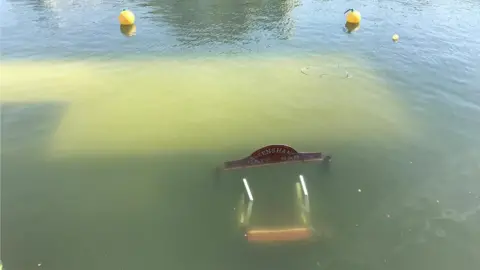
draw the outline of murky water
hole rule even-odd
[[[1,259],[7,269],[275,269],[478,269],[480,265],[480,84],[480,38],[475,34],[480,20],[480,5],[475,1],[348,1],[175,1],[167,0],[130,2],[100,1],[2,1],[0,85],[2,106]],[[312,196],[313,221],[317,229],[329,232],[320,245],[308,250],[270,251],[266,250],[246,251],[234,241],[231,221],[238,194],[213,185],[215,167],[228,160],[244,157],[265,144],[286,143],[301,151],[326,151],[335,157],[328,172],[311,166],[292,166],[288,174],[302,173],[307,178]],[[118,12],[126,6],[137,15],[136,36],[124,37],[117,23]],[[350,35],[343,30],[345,10],[353,7],[362,11],[363,19],[359,29]],[[267,170],[225,173],[221,181],[231,184],[247,175],[255,179],[275,174]],[[395,32],[401,37],[397,44],[390,40]]]

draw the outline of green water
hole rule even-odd
[[[0,65],[1,131],[1,258],[5,269],[385,269],[478,269],[480,265],[480,71],[479,4],[475,1],[286,1],[122,1],[1,1]],[[315,229],[327,232],[319,246],[306,250],[245,250],[233,240],[232,220],[239,193],[232,187],[245,176],[252,179],[284,175],[268,168],[223,174],[221,187],[214,186],[214,169],[224,161],[244,157],[265,144],[285,143],[301,151],[324,151],[334,156],[328,172],[311,165],[287,167],[284,176],[302,173],[309,183]],[[117,24],[118,11],[127,6],[136,13],[136,36],[125,37]],[[361,10],[363,19],[359,29],[351,34],[345,33],[343,12],[351,7]],[[390,40],[395,32],[401,37],[397,44]]]

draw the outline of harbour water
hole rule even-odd
[[[423,269],[478,269],[480,265],[480,38],[476,34],[480,21],[479,1],[435,0],[428,1],[396,0],[344,1],[332,0],[264,0],[192,1],[182,0],[130,1],[0,0],[1,31],[0,35],[1,163],[1,259],[5,269],[269,269]],[[329,233],[318,247],[307,250],[246,252],[234,242],[231,220],[238,194],[214,186],[214,168],[227,160],[240,159],[266,144],[288,144],[300,151],[323,151],[334,156],[328,173],[311,166],[294,166],[284,175],[302,173],[309,183],[314,226]],[[116,16],[125,7],[136,14],[136,35],[128,37],[121,33]],[[244,178],[283,177],[272,170],[225,173],[221,180],[228,183]],[[350,34],[343,30],[345,9],[356,8],[363,14],[360,28]],[[398,43],[390,39],[396,32],[401,37]]]

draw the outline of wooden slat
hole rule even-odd
[[[274,230],[249,230],[247,233],[247,240],[250,242],[270,242],[291,241],[296,241],[307,240],[312,237],[312,231],[307,228],[294,228],[296,229]]]

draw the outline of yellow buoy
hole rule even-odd
[[[397,42],[399,38],[400,37],[396,34],[395,33],[392,37],[392,40],[395,42]]]
[[[118,18],[121,25],[133,25],[135,21],[135,17],[133,13],[130,11],[126,9],[123,9]]]
[[[353,9],[348,9],[350,10],[345,11],[346,16],[346,20],[348,23],[355,24],[359,24],[361,20],[361,16],[360,12],[357,11]]]

